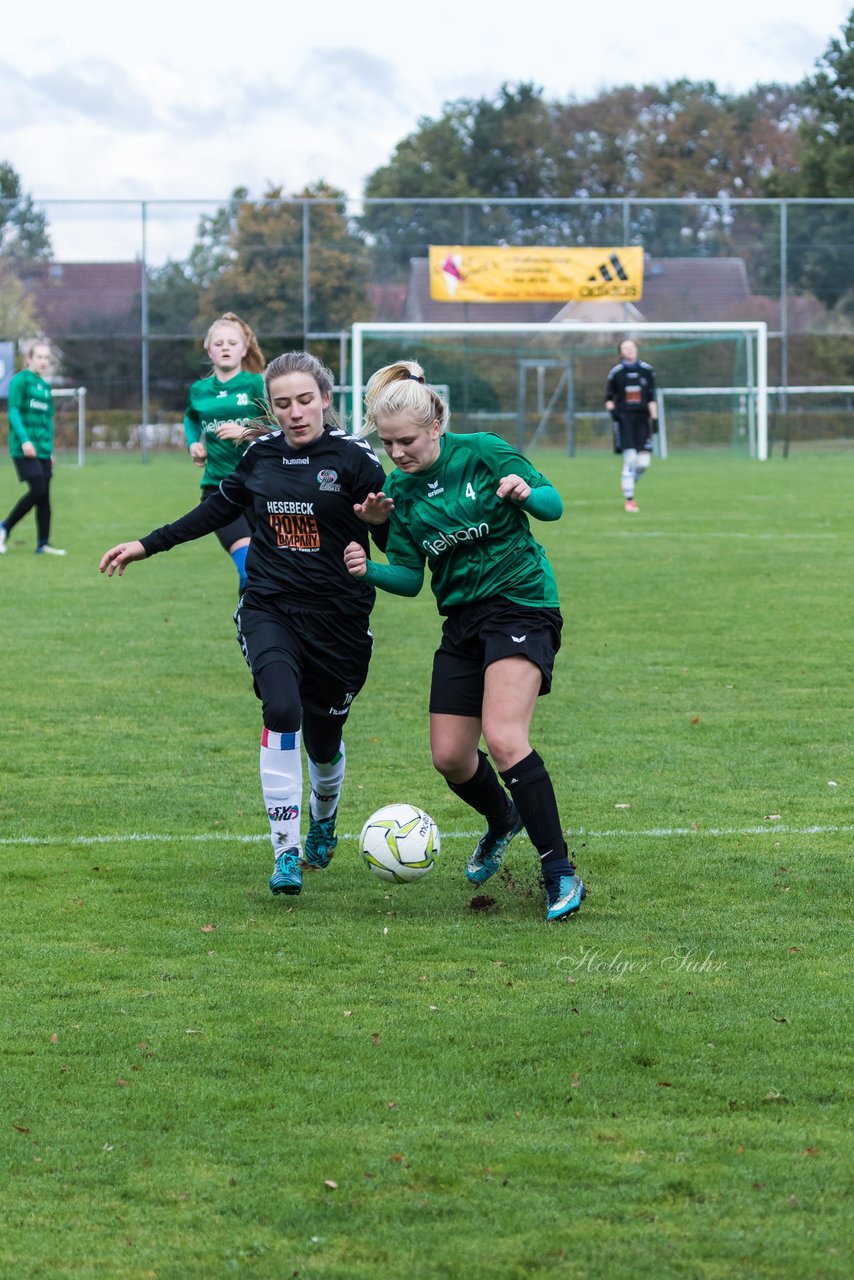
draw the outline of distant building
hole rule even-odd
[[[75,336],[110,337],[138,336],[140,328],[140,299],[142,283],[142,267],[140,262],[108,262],[86,263],[37,262],[29,264],[21,272],[21,282],[32,299],[41,328],[48,337],[59,340]]]
[[[645,262],[643,295],[638,302],[626,304],[609,300],[598,302],[569,302],[558,308],[547,302],[513,303],[453,303],[433,300],[430,296],[428,258],[411,259],[403,319],[412,322],[488,322],[545,323],[556,320],[601,321],[712,321],[748,318],[752,297],[744,261],[739,258],[647,258]],[[764,309],[766,300],[756,298],[757,310]]]

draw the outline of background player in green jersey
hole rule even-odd
[[[190,456],[197,466],[204,468],[201,485],[202,502],[217,492],[220,481],[233,472],[246,447],[241,438],[248,423],[266,414],[263,376],[264,360],[252,328],[230,311],[213,323],[203,343],[213,366],[212,375],[191,384],[184,420],[184,430]],[[246,585],[246,558],[252,531],[251,518],[245,513],[239,513],[226,527],[216,530],[217,538],[237,566],[241,591]]]
[[[8,536],[17,523],[34,507],[36,511],[37,540],[35,552],[63,556],[65,551],[51,545],[49,540],[51,520],[50,486],[53,472],[53,452],[54,430],[52,392],[46,377],[52,358],[50,345],[38,341],[30,348],[25,369],[14,375],[10,382],[8,406],[10,453],[20,480],[28,486],[28,492],[20,499],[0,526],[0,553],[6,552]]]
[[[542,760],[529,743],[529,728],[538,695],[549,693],[562,624],[555,579],[544,552],[531,535],[527,516],[554,521],[563,513],[561,497],[545,477],[501,438],[489,433],[457,435],[447,431],[448,405],[426,385],[420,365],[403,361],[379,370],[369,381],[366,396],[367,417],[396,468],[379,494],[361,505],[366,517],[392,501],[385,566],[367,562],[363,546],[352,542],[344,552],[349,572],[395,594],[416,595],[421,588],[426,561],[440,614],[445,615],[440,646],[434,657],[430,702],[430,738],[433,763],[455,793],[487,820],[487,829],[468,861],[466,875],[470,882],[481,885],[499,869],[511,840],[523,826],[538,852],[547,899],[547,920],[564,919],[579,908],[586,891],[569,858],[551,779]],[[481,736],[510,797],[480,745]]]
[[[225,526],[251,502],[256,519],[247,564],[248,581],[235,615],[241,647],[252,673],[263,716],[260,763],[262,789],[275,857],[270,889],[275,894],[298,894],[302,887],[302,863],[321,870],[329,866],[336,844],[336,816],[346,768],[342,732],[354,700],[365,681],[372,651],[369,617],[376,591],[346,571],[343,548],[355,538],[367,552],[368,531],[356,508],[367,503],[379,545],[385,545],[387,509],[375,495],[381,491],[386,475],[367,441],[354,439],[338,426],[331,403],[334,382],[331,372],[308,352],[287,352],[270,362],[265,377],[271,413],[281,430],[249,428],[245,453],[215,494],[184,516],[137,541],[118,544],[102,556],[101,572],[122,574],[124,566]],[[301,845],[303,774],[301,748],[305,745],[310,785],[308,833]]]

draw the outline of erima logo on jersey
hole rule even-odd
[[[428,482],[427,498],[434,498],[444,493],[444,488],[440,486],[440,481]]]
[[[489,526],[486,521],[476,526],[471,526],[447,533],[443,533],[436,539],[432,541],[428,539],[422,541],[422,547],[428,555],[438,556],[459,543],[474,541],[489,535]]]

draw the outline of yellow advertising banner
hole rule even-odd
[[[601,299],[640,300],[643,287],[643,248],[636,246],[598,248],[458,246],[429,246],[430,295],[432,299],[440,301],[473,302],[587,301]]]

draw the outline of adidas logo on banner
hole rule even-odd
[[[628,276],[621,262],[617,253],[612,253],[609,257],[608,261],[601,264],[598,269],[598,273],[591,274],[588,278],[588,282],[597,282],[600,278],[607,282],[612,282],[615,275],[619,280],[624,281],[628,280]]]

